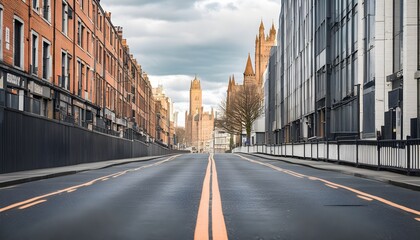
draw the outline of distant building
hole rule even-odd
[[[273,23],[269,33],[266,37],[265,34],[264,29],[264,25],[262,21],[261,22],[259,29],[259,33],[256,37],[255,44],[255,70],[256,82],[257,82],[259,86],[261,86],[263,81],[263,75],[268,63],[269,59],[270,51],[272,46],[276,45],[276,30]]]
[[[156,140],[166,146],[171,147],[174,143],[174,137],[175,133],[174,124],[171,120],[171,114],[173,105],[171,99],[167,97],[161,84],[157,88],[153,88],[153,96],[155,100],[156,122]]]
[[[218,128],[215,128],[215,130],[213,134],[214,139],[211,145],[212,151],[214,153],[224,153],[230,150],[230,141],[231,137],[230,134],[223,130]]]
[[[214,126],[214,116],[213,109],[210,113],[206,112],[203,112],[202,101],[202,91],[200,81],[196,78],[191,82],[190,93],[190,105],[189,112],[185,112],[186,138],[187,145],[193,146],[196,152],[209,152],[210,150],[212,138],[212,134]]]
[[[264,72],[266,71],[269,60],[271,48],[276,45],[276,36],[277,32],[273,24],[267,36],[265,35],[263,22],[261,21],[258,34],[255,41],[255,73],[253,68],[251,58],[249,53],[248,56],[245,69],[243,75],[243,81],[242,85],[236,84],[234,76],[229,77],[229,81],[227,93],[227,105],[229,105],[237,92],[244,86],[249,85],[255,85],[255,88],[263,92],[264,86]],[[254,124],[251,136],[251,144],[263,144],[265,141],[265,123],[264,116],[260,117],[256,122],[256,124]],[[244,138],[244,134],[241,136],[234,136],[234,144],[239,145]]]

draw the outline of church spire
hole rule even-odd
[[[246,67],[244,73],[244,75],[254,75],[254,73],[251,61],[250,54],[248,54],[248,57]]]

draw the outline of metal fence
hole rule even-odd
[[[359,166],[364,166],[373,167],[379,169],[390,169],[412,173],[420,173],[420,139],[414,139],[410,140],[382,140],[378,141],[362,140],[349,140],[329,142],[317,142],[295,143],[276,145],[264,145],[244,146],[235,148],[232,152],[237,153],[259,153],[287,157],[295,157],[304,159],[308,159],[329,161]]]
[[[4,173],[18,171],[34,169],[54,167],[109,160],[147,156],[162,155],[180,152],[182,151],[168,149],[153,143],[147,143],[137,140],[138,136],[133,136],[132,139],[127,139],[89,130],[81,127],[49,119],[32,114],[10,109],[6,109],[0,106],[0,173]]]

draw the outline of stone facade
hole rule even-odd
[[[193,151],[200,152],[209,152],[211,147],[212,135],[214,127],[214,116],[213,109],[210,113],[208,112],[203,112],[202,101],[202,91],[200,81],[196,78],[191,82],[190,93],[190,105],[189,112],[185,112],[186,138],[187,145],[188,145],[193,147]]]

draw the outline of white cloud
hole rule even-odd
[[[233,73],[238,83],[242,81],[242,73],[245,67],[247,54],[251,53],[252,58],[254,51],[254,41],[262,18],[266,26],[266,33],[271,25],[271,21],[278,22],[278,16],[280,9],[280,0],[181,0],[177,1],[167,0],[102,0],[101,3],[105,10],[112,12],[113,24],[124,28],[124,37],[128,39],[131,51],[149,75],[153,84],[161,83],[164,87],[168,96],[173,99],[175,110],[180,112],[179,123],[183,123],[185,111],[188,107],[190,81],[194,78],[194,74],[198,74],[202,82],[203,96],[203,103],[208,111],[212,105],[216,109],[227,89],[228,77]]]

